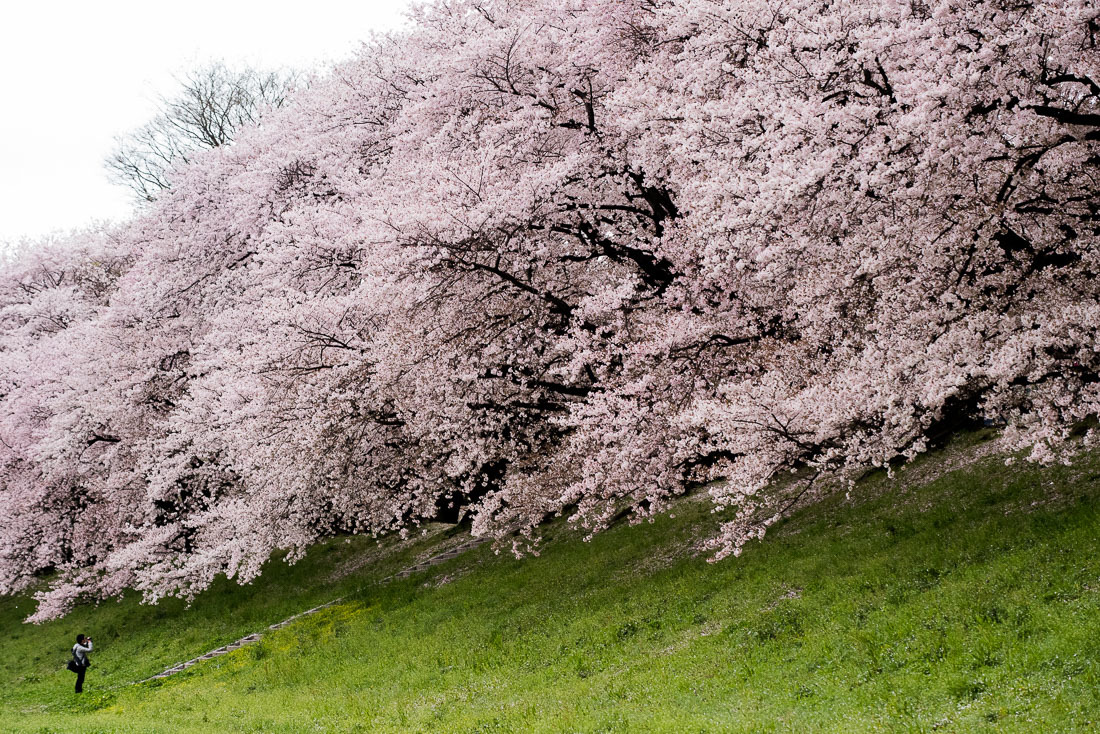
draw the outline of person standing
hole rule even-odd
[[[73,661],[75,665],[77,676],[75,687],[75,693],[81,693],[86,671],[90,664],[88,653],[92,651],[93,644],[91,638],[87,637],[83,634],[76,635],[76,643],[72,649]]]

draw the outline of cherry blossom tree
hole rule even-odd
[[[950,431],[980,419],[1003,421],[1009,444],[1049,462],[1074,430],[1095,443],[1100,400],[1100,250],[1099,12],[1087,2],[811,2],[789,7],[752,0],[605,0],[493,2],[463,1],[423,6],[406,33],[375,37],[350,61],[236,138],[176,171],[173,184],[140,218],[94,241],[23,257],[0,274],[0,360],[4,361],[0,434],[0,593],[30,588],[51,571],[35,620],[60,615],[76,601],[139,589],[147,599],[199,593],[220,573],[246,582],[278,551],[294,559],[320,538],[340,533],[407,532],[426,520],[471,517],[474,531],[531,550],[544,520],[561,514],[595,532],[626,511],[636,522],[662,511],[670,499],[702,483],[730,517],[708,541],[716,559],[733,554],[795,508],[810,504],[860,471],[911,459]]]

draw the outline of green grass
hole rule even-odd
[[[921,482],[985,437],[974,433],[945,453],[929,455],[891,480],[881,473],[861,481],[849,502],[839,496],[793,518],[737,558],[712,565],[691,548],[716,525],[706,503],[688,499],[653,524],[615,527],[584,544],[563,524],[552,526],[541,556],[518,560],[483,546],[432,570],[387,585],[370,584],[439,543],[443,533],[383,553],[364,539],[321,545],[296,567],[277,564],[251,587],[220,583],[186,609],[176,601],[146,608],[132,600],[79,609],[65,619],[39,628],[21,624],[30,602],[0,599],[0,730],[16,732],[808,732],[1051,732],[1096,731],[1100,719],[1100,455],[1084,455],[1071,467],[1010,466],[997,457]],[[262,641],[156,684],[123,685],[342,593],[350,600],[269,635]],[[82,699],[71,692],[73,675],[62,669],[72,634],[92,633],[98,647]],[[375,561],[333,583],[332,569],[370,551]]]

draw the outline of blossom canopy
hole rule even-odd
[[[27,590],[49,574],[34,621],[61,615],[76,601],[139,589],[151,602],[167,594],[193,596],[221,573],[248,582],[276,550],[295,558],[326,535],[401,531],[429,519],[469,513],[475,533],[511,539],[518,551],[535,543],[539,523],[562,513],[596,532],[626,507],[643,519],[692,486],[706,484],[717,508],[737,508],[708,540],[715,558],[737,552],[783,514],[825,492],[822,481],[914,456],[945,431],[976,418],[1005,423],[1009,442],[1050,461],[1073,429],[1094,441],[1100,402],[1100,52],[1100,9],[1082,0],[768,1],[758,0],[457,0],[419,8],[409,31],[372,38],[358,54],[227,145],[195,156],[139,218],[119,228],[26,252],[0,272],[0,594]],[[774,479],[793,470],[800,481],[779,486]]]

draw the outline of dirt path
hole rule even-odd
[[[221,656],[262,639],[264,632],[255,632],[226,645],[184,662],[178,663],[151,677],[134,683],[137,684],[168,677],[185,670],[203,661]],[[464,552],[485,543],[489,539],[479,538],[472,538],[460,545],[404,569],[391,576],[384,578],[380,583],[386,583],[396,579],[406,578],[410,575],[444,563],[458,556]],[[295,615],[267,627],[265,632],[277,630],[301,618],[312,615],[324,609],[343,601],[341,597]]]

